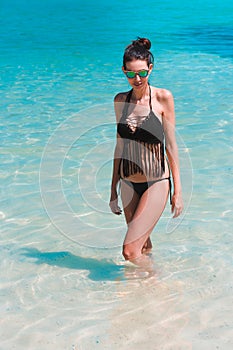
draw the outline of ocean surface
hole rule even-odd
[[[182,1],[178,0],[149,1],[65,0],[0,0],[0,63],[1,198],[0,219],[1,224],[0,243],[0,350],[110,350],[231,350],[233,346],[232,296],[233,292],[232,230],[233,218],[232,199],[233,189],[233,2],[229,0]],[[126,229],[124,218],[111,215],[108,205],[115,137],[114,94],[130,89],[121,71],[123,49],[138,36],[150,38],[155,59],[155,67],[150,79],[150,84],[171,90],[175,99],[177,122],[177,139],[179,148],[185,209],[181,218],[171,219],[169,204],[152,235],[153,250],[152,255],[156,273],[149,277],[140,269],[124,261],[121,255],[121,246]]]

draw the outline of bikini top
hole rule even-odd
[[[121,118],[117,126],[117,132],[124,140],[124,147],[122,157],[119,168],[119,174],[125,177],[139,173],[147,176],[156,178],[161,176],[165,172],[164,151],[164,132],[162,124],[158,118],[154,113],[152,109],[151,96],[151,89],[149,85],[149,102],[150,110],[148,115],[144,118],[140,117],[142,119],[141,123],[132,130],[127,119],[128,109],[133,90],[130,91],[127,95]]]
[[[140,141],[152,144],[164,143],[164,132],[163,127],[159,119],[154,113],[152,109],[151,96],[151,89],[149,85],[149,102],[150,110],[148,116],[146,116],[140,124],[141,125],[136,126],[134,131],[130,128],[129,124],[126,119],[127,119],[127,114],[130,100],[132,95],[133,89],[127,95],[122,115],[117,127],[117,131],[122,138],[131,140]]]

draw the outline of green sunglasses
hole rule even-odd
[[[136,77],[137,74],[140,78],[144,78],[148,76],[149,70],[144,69],[137,72],[133,71],[124,71],[124,72],[127,77],[127,78],[132,79]]]

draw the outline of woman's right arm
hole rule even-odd
[[[119,169],[122,156],[123,148],[123,141],[117,133],[117,137],[116,144],[114,153],[113,168],[112,178],[111,189],[111,193],[116,193],[116,191],[117,185],[120,179]]]
[[[121,214],[121,210],[119,206],[118,205],[118,201],[117,186],[120,179],[119,169],[123,151],[123,140],[117,132],[116,140],[116,144],[114,153],[113,168],[111,187],[111,191],[110,202],[109,204],[111,209],[113,213],[119,215]],[[119,93],[114,99],[114,106],[116,118],[117,125],[121,117],[123,104],[124,100],[124,94]]]

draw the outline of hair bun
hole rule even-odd
[[[150,50],[151,46],[151,44],[150,40],[146,38],[142,38],[138,37],[139,38],[131,43],[135,46],[143,46],[146,48],[144,49]]]

